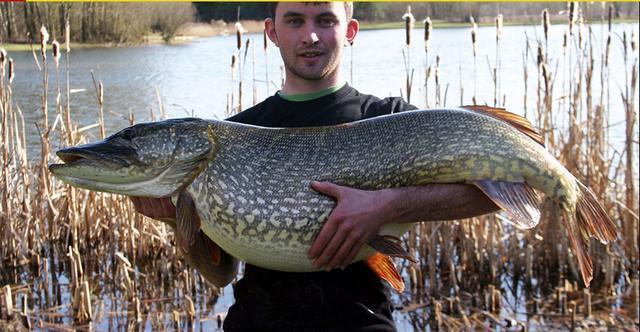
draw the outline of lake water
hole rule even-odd
[[[128,125],[127,117],[130,111],[138,121],[150,120],[150,111],[158,112],[158,91],[168,117],[196,116],[206,118],[225,118],[228,99],[231,94],[237,95],[238,76],[232,80],[231,69],[231,57],[235,51],[236,36],[222,36],[195,40],[184,44],[115,48],[73,49],[70,55],[71,108],[74,120],[82,126],[95,123],[99,112],[90,71],[104,84],[105,116],[108,134],[114,132]],[[347,81],[362,92],[383,97],[400,95],[405,86],[404,43],[404,30],[388,30],[360,31],[354,46],[346,51],[344,67]],[[429,63],[434,64],[436,55],[441,57],[440,74],[444,105],[452,107],[460,105],[461,84],[464,90],[463,104],[470,104],[474,91],[474,60],[472,54],[470,32],[468,28],[435,29],[430,44]],[[535,88],[537,84],[535,57],[536,39],[542,38],[542,30],[536,26],[511,26],[504,28],[501,49],[501,77],[502,93],[506,95],[506,108],[517,113],[524,114],[525,82],[523,76],[523,59],[528,35],[533,53],[528,55],[528,117],[533,120],[533,107],[536,101]],[[15,52],[10,54],[16,65],[16,77],[13,83],[13,100],[25,113],[30,144],[30,158],[37,158],[38,144],[35,123],[41,120],[40,100],[42,93],[42,78],[30,52]],[[276,90],[282,79],[281,61],[277,49],[271,43],[267,48],[268,66],[265,62],[261,34],[249,34],[252,45],[243,64],[244,108],[252,104],[254,78],[257,92],[256,100],[261,100]],[[620,146],[624,138],[624,112],[619,95],[621,87],[625,87],[626,72],[620,40],[623,31],[638,31],[638,23],[632,24],[614,24],[613,29],[615,34],[610,57],[610,134],[614,146]],[[493,104],[493,83],[487,61],[495,62],[495,27],[480,27],[478,31],[477,84],[475,88],[479,104]],[[426,106],[422,86],[426,61],[420,29],[416,29],[413,36],[415,41],[410,49],[410,67],[414,69],[414,87],[412,102],[420,107]],[[550,28],[549,54],[557,82],[562,82],[567,71],[562,65],[562,36],[565,25]],[[50,110],[54,115],[55,99],[54,93],[58,76],[49,55],[50,81]],[[603,45],[601,36],[606,26],[592,25],[594,51],[600,55]],[[232,300],[232,290],[228,287],[216,304],[215,312],[224,312]],[[408,323],[402,315],[398,315],[397,320],[402,329],[408,329]],[[90,141],[96,139],[98,132],[96,128],[88,132]],[[556,97],[560,101],[562,88],[560,83],[555,87]],[[599,86],[599,72],[594,74],[594,86]],[[430,105],[434,104],[434,90],[430,90]],[[214,321],[202,325],[208,328],[216,327]],[[600,68],[600,57],[597,55],[595,68]],[[596,87],[594,95],[597,103],[600,95]],[[65,82],[63,66],[60,81]],[[632,58],[637,62],[637,52]],[[634,103],[639,104],[637,94]],[[433,76],[430,83],[434,87]]]
[[[185,44],[115,48],[73,49],[70,54],[71,107],[74,120],[83,125],[96,123],[98,109],[91,71],[104,83],[105,116],[108,134],[128,125],[126,118],[131,111],[137,121],[148,121],[152,110],[158,113],[158,91],[168,117],[182,117],[190,115],[206,118],[225,118],[228,100],[233,93],[236,101],[238,73],[232,82],[231,58],[236,50],[236,36],[232,35],[199,39]],[[494,92],[488,61],[495,63],[495,27],[479,27],[478,32],[478,54],[476,62],[476,80],[469,28],[434,29],[430,43],[429,64],[435,64],[435,57],[440,56],[440,79],[444,106],[454,107],[460,105],[460,89],[464,89],[463,104],[471,104],[475,88],[478,103],[492,105]],[[362,92],[382,97],[403,95],[406,73],[403,56],[404,44],[404,29],[360,31],[353,47],[346,50],[344,65],[346,80]],[[523,73],[523,60],[528,35],[532,53],[528,57],[527,66],[528,70],[527,115],[533,121],[537,81],[535,58],[537,39],[543,39],[540,26],[509,26],[504,28],[501,44],[501,94],[506,96],[506,107],[515,113],[524,114],[525,83]],[[262,34],[248,34],[251,46],[242,67],[243,89],[243,109],[252,105],[254,78],[258,102],[273,92],[280,86],[282,78],[282,63],[277,49],[272,43],[267,48],[268,62],[263,51]],[[11,56],[16,63],[16,77],[13,83],[14,100],[25,113],[33,149],[37,149],[36,129],[34,123],[42,117],[40,98],[42,94],[42,77],[30,52],[12,52]],[[610,119],[613,144],[618,146],[624,137],[624,112],[619,94],[627,79],[621,40],[623,31],[638,31],[638,23],[630,24],[615,24],[610,59]],[[420,107],[425,107],[423,85],[426,60],[421,29],[415,29],[410,54],[411,67],[414,71],[414,85],[411,102]],[[562,36],[567,26],[552,25],[548,49],[551,67],[557,83],[554,89],[555,107],[562,97],[562,82],[568,71],[563,65]],[[599,55],[603,48],[604,25],[592,25],[594,53]],[[55,109],[55,89],[58,76],[49,55],[50,81],[50,110]],[[593,77],[595,102],[599,102],[600,73],[596,72]],[[432,74],[430,85],[430,106],[434,105],[434,83]],[[600,69],[600,56],[596,56],[596,69]],[[64,83],[64,65],[59,79]],[[95,129],[89,133],[95,136],[99,132]],[[576,57],[575,46],[571,56]],[[267,72],[270,83],[266,83]],[[638,106],[638,95],[634,98]]]

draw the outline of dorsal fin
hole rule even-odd
[[[488,106],[478,105],[467,105],[460,108],[484,114],[503,121],[514,127],[524,134],[532,139],[540,145],[544,146],[544,141],[542,135],[535,130],[530,122],[524,117],[514,113],[512,113],[503,108],[496,108]]]

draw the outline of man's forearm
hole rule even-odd
[[[441,221],[468,218],[497,211],[499,207],[494,203],[479,189],[473,185],[461,184],[428,184],[430,185],[389,189],[384,190],[388,198],[386,202],[389,213],[393,218],[390,222],[402,223],[422,221]]]

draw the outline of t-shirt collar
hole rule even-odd
[[[314,92],[308,93],[286,95],[278,91],[278,95],[282,98],[288,101],[297,102],[302,102],[311,100],[326,96],[339,90],[347,84],[344,81],[343,83]]]

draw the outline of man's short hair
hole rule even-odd
[[[344,1],[344,6],[347,20],[351,19],[353,16],[353,2],[349,1],[345,2]],[[275,14],[277,6],[279,2],[270,2],[269,5],[269,12],[270,18],[275,19]],[[310,4],[317,5],[322,4],[328,2],[305,2],[305,4]]]

